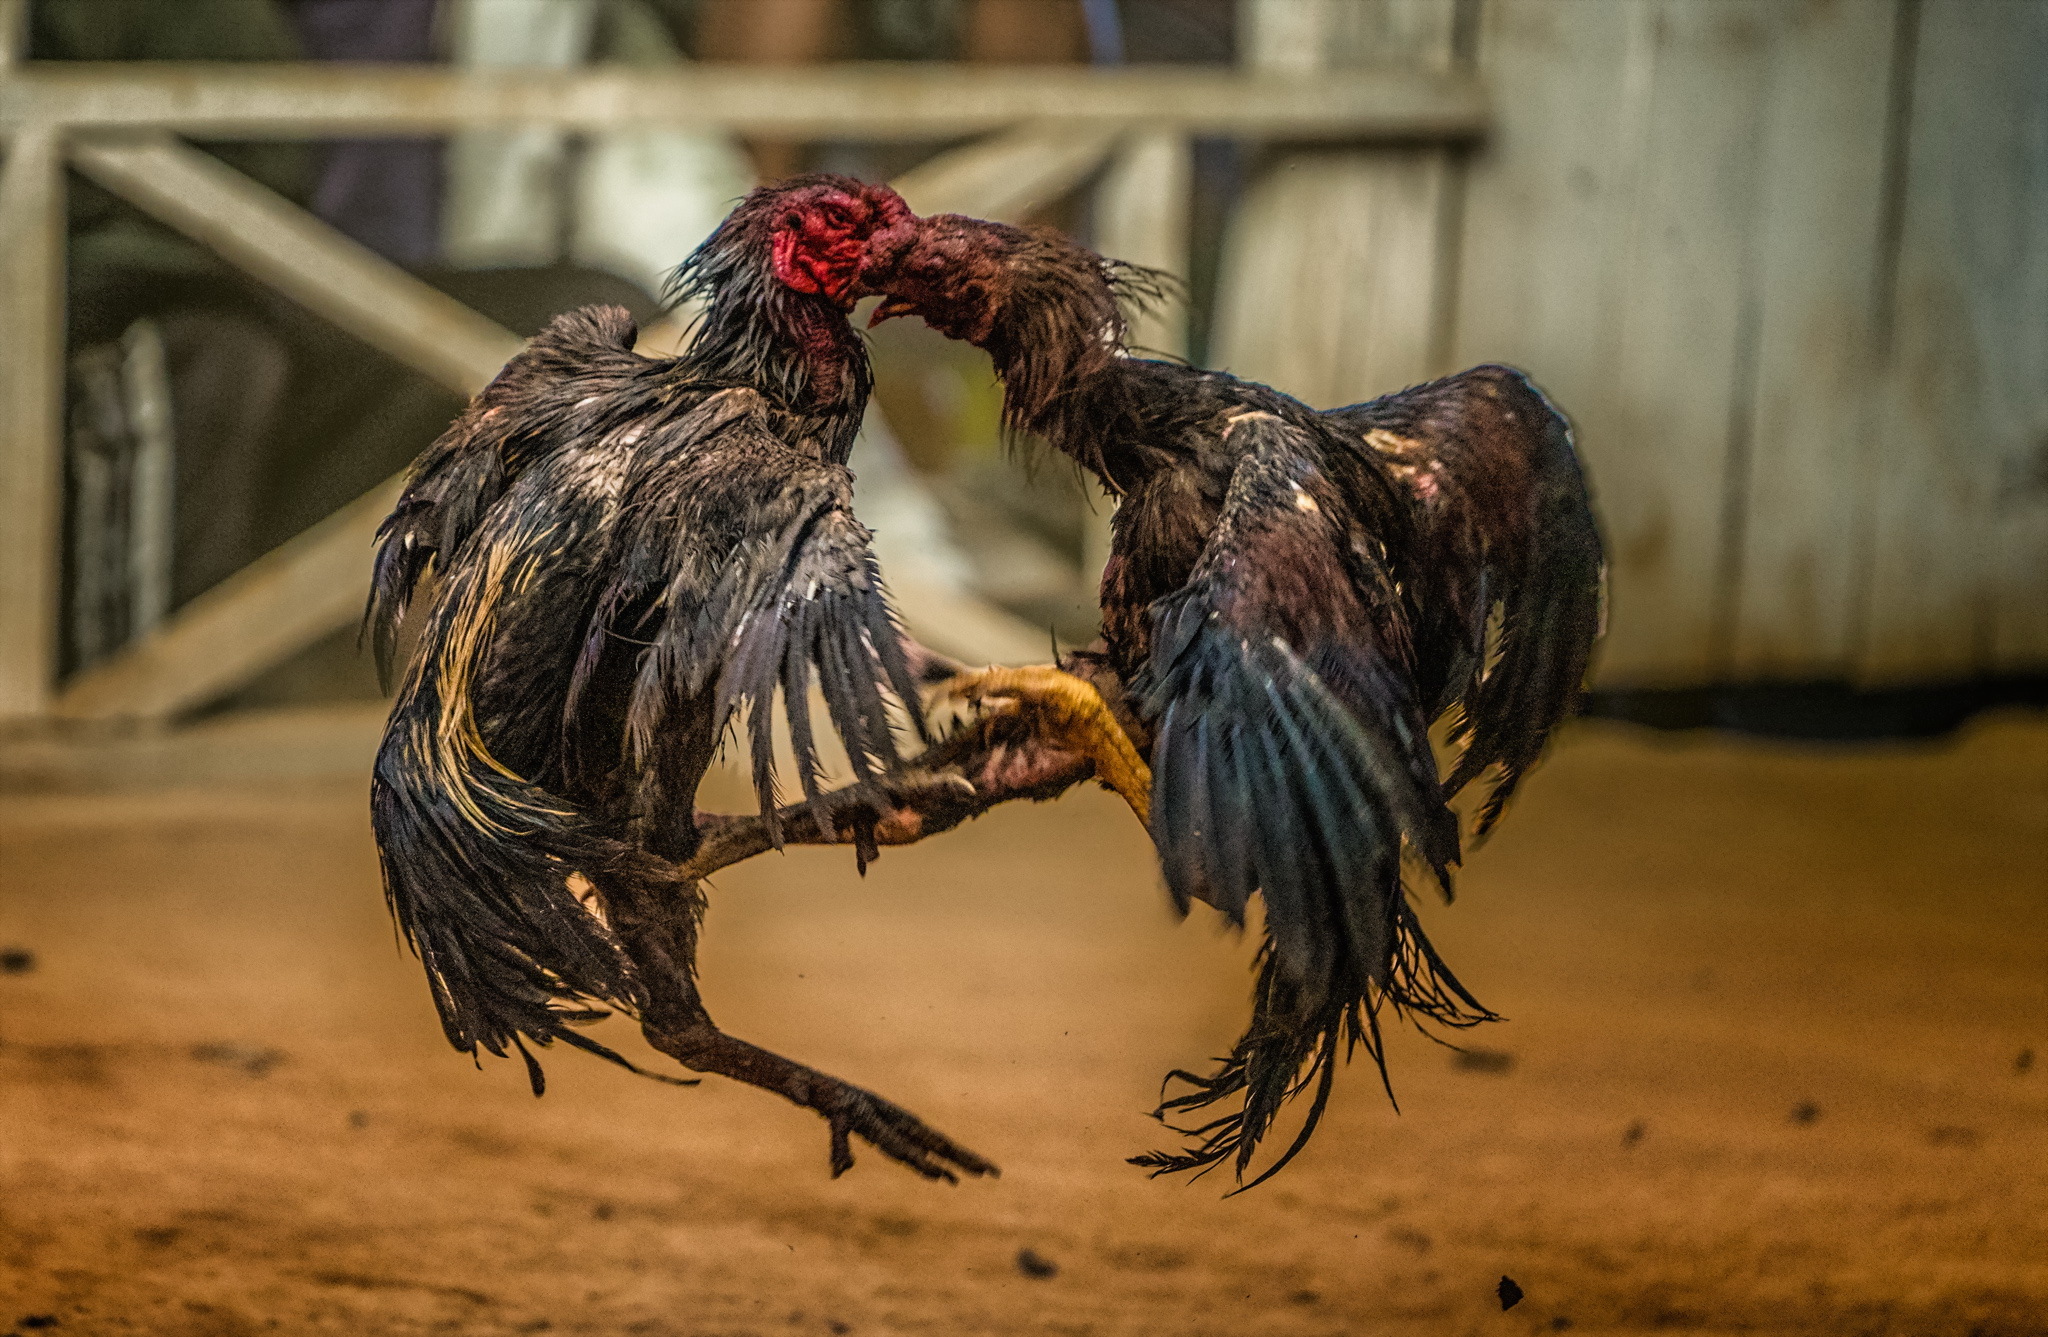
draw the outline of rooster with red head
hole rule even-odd
[[[652,1045],[695,1072],[719,1073],[781,1094],[829,1121],[834,1174],[847,1168],[855,1134],[927,1177],[990,1173],[994,1167],[877,1096],[726,1035],[713,1024],[693,977],[702,888],[682,867],[701,840],[694,795],[728,726],[744,714],[764,816],[779,842],[771,721],[780,692],[803,789],[815,808],[819,769],[809,695],[814,678],[862,787],[897,763],[888,698],[916,707],[918,682],[852,503],[847,460],[871,387],[865,348],[846,320],[874,244],[911,227],[908,208],[888,189],[821,175],[754,191],[680,269],[676,290],[705,304],[692,344],[673,360],[637,356],[633,322],[622,309],[596,307],[560,317],[513,359],[415,465],[396,509],[383,526],[367,623],[384,666],[415,597],[426,609],[374,771],[372,809],[391,910],[424,965],[449,1040],[462,1052],[521,1053],[538,1095],[543,1074],[529,1047],[561,1042],[633,1066],[576,1028],[612,1008],[637,1018]]]
[[[1137,1158],[1156,1171],[1204,1169],[1230,1159],[1241,1180],[1283,1104],[1314,1091],[1301,1134],[1254,1184],[1302,1150],[1327,1103],[1340,1051],[1363,1044],[1385,1072],[1379,1020],[1384,1009],[1459,1028],[1491,1019],[1433,951],[1403,886],[1403,850],[1416,855],[1448,897],[1461,834],[1446,798],[1473,782],[1489,781],[1477,826],[1483,836],[1578,695],[1602,618],[1602,548],[1566,421],[1519,371],[1489,365],[1371,402],[1320,413],[1274,389],[1224,374],[1130,354],[1124,306],[1161,296],[1162,275],[1105,259],[1054,232],[944,215],[885,238],[869,280],[886,297],[875,319],[909,314],[988,351],[1004,387],[1007,426],[1044,439],[1092,473],[1119,502],[1101,592],[1104,642],[1066,663],[1094,681],[1151,766],[1105,776],[1147,821],[1178,906],[1200,898],[1240,922],[1253,892],[1263,897],[1267,932],[1250,1028],[1212,1076],[1173,1073],[1188,1089],[1161,1105],[1162,1119],[1225,1104],[1182,1151]],[[1445,782],[1428,742],[1430,724],[1446,716],[1462,755]],[[1045,719],[1044,746],[1089,751],[1062,720]],[[1094,746],[1096,774],[1115,767],[1114,750]]]

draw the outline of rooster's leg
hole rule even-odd
[[[1142,824],[1149,826],[1150,771],[1147,764],[1097,688],[1087,680],[1052,666],[1012,668],[998,666],[964,674],[945,683],[945,694],[977,705],[989,713],[1016,713],[1029,721],[1034,738],[1090,759],[1096,777],[1125,799]]]
[[[717,1029],[703,1003],[694,979],[696,915],[680,898],[631,894],[628,883],[613,900],[614,923],[633,958],[647,996],[640,1018],[648,1042],[692,1071],[725,1076],[778,1094],[823,1116],[831,1129],[830,1171],[836,1177],[854,1164],[849,1138],[855,1135],[927,1178],[957,1181],[956,1172],[973,1176],[998,1174],[998,1167],[940,1134],[907,1111],[867,1091],[726,1034]]]
[[[718,1074],[777,1093],[820,1114],[830,1126],[830,1171],[835,1178],[854,1164],[850,1138],[856,1134],[884,1153],[927,1178],[956,1182],[956,1170],[971,1176],[998,1174],[997,1166],[938,1133],[909,1112],[872,1093],[721,1032],[699,1008],[697,1015],[683,1026],[658,1026],[648,1021],[643,1027],[650,1042],[694,1072]]]

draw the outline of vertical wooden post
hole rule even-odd
[[[7,344],[0,356],[0,720],[40,717],[49,711],[55,676],[62,462],[64,322],[63,291],[63,161],[57,128],[38,124],[14,132],[0,174],[0,327]]]
[[[1192,146],[1186,135],[1169,128],[1147,128],[1132,133],[1117,150],[1096,193],[1096,247],[1107,256],[1165,271],[1184,283],[1189,270],[1189,236],[1192,181]],[[1129,337],[1133,348],[1174,357],[1187,356],[1188,316],[1183,292],[1177,292],[1163,304],[1135,318]],[[1081,576],[1085,590],[1094,590],[1109,552],[1111,506],[1100,498],[1084,516]]]
[[[1731,454],[1725,498],[1737,508],[1724,517],[1726,573],[1712,672],[1739,682],[1849,677],[1867,594],[1879,418],[1873,278],[1881,269],[1888,121],[1888,70],[1896,55],[1898,15],[1893,4],[1865,3],[1848,6],[1809,4],[1773,35],[1757,130],[1758,163],[1748,283],[1755,288],[1753,399],[1740,426],[1747,449]]]
[[[26,58],[29,38],[27,0],[0,0],[0,71],[15,65]]]
[[[2040,77],[2048,56],[2048,14],[2038,5],[1987,5],[1966,0],[1927,0],[1918,9],[1902,170],[1897,180],[1899,223],[1889,287],[1890,358],[1880,412],[1870,587],[1857,671],[1866,682],[1922,681],[2041,672],[2048,664],[2048,303],[2048,111]]]

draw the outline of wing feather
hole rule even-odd
[[[851,474],[785,445],[762,420],[757,396],[731,391],[645,444],[625,487],[614,580],[599,602],[584,648],[617,634],[643,637],[650,643],[628,705],[629,746],[643,766],[655,756],[677,709],[709,692],[718,732],[744,715],[755,789],[772,824],[778,801],[772,705],[780,694],[805,798],[815,801],[822,767],[807,695],[813,676],[860,784],[900,760],[885,691],[910,704],[919,700],[865,528],[853,517]],[[647,811],[654,822],[692,820],[688,811]],[[667,807],[665,796],[649,793],[649,804]],[[921,712],[908,712],[921,731]]]
[[[1374,533],[1369,498],[1380,494],[1340,443],[1270,414],[1244,414],[1228,430],[1243,449],[1212,536],[1184,586],[1153,605],[1152,655],[1134,685],[1142,711],[1153,723],[1154,834],[1165,878],[1179,905],[1202,898],[1239,920],[1254,889],[1265,901],[1267,942],[1252,1024],[1216,1074],[1174,1074],[1193,1089],[1162,1103],[1162,1118],[1241,1096],[1239,1109],[1199,1127],[1178,1129],[1196,1143],[1182,1152],[1138,1158],[1156,1171],[1204,1168],[1234,1158],[1240,1178],[1285,1101],[1308,1089],[1315,1092],[1306,1127],[1267,1175],[1299,1151],[1325,1106],[1340,1042],[1361,1043],[1381,1059],[1376,1010],[1383,1002],[1460,1027],[1491,1014],[1444,1005],[1464,991],[1429,977],[1442,968],[1406,904],[1400,865],[1405,840],[1446,884],[1457,855],[1456,830],[1442,799],[1420,702],[1412,690],[1408,614]]]
[[[1568,422],[1526,377],[1511,368],[1489,365],[1323,416],[1375,455],[1405,485],[1416,516],[1417,549],[1406,557],[1422,604],[1417,669],[1434,714],[1450,712],[1461,755],[1447,783],[1452,792],[1493,775],[1476,827],[1481,837],[1494,826],[1521,779],[1538,761],[1551,731],[1575,708],[1604,619],[1604,560],[1601,539]]]
[[[605,507],[563,503],[556,460],[528,471],[484,517],[438,589],[420,654],[409,668],[378,754],[372,778],[372,811],[389,906],[405,939],[421,959],[449,1041],[464,1052],[521,1053],[537,1093],[543,1076],[525,1043],[561,1040],[638,1071],[629,1061],[570,1028],[604,1015],[602,1007],[637,1012],[645,996],[628,957],[605,919],[580,900],[570,877],[674,879],[673,875],[529,777],[553,747],[555,710],[572,668],[574,644],[544,635],[557,610],[589,601],[599,587],[589,561],[560,560],[602,536]],[[677,883],[677,903],[690,905],[694,889]]]
[[[562,384],[574,377],[596,388],[647,365],[631,351],[638,333],[630,314],[619,307],[592,307],[558,316],[516,355],[408,470],[398,503],[379,527],[371,591],[363,623],[387,691],[391,685],[399,628],[424,576],[447,563],[531,462],[560,448],[562,411],[582,396],[563,395]]]

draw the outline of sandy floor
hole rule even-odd
[[[535,1102],[513,1062],[476,1071],[442,1045],[415,963],[393,950],[360,799],[352,788],[16,800],[7,806],[0,944],[34,949],[35,969],[0,976],[0,1329],[181,1334],[309,1332],[1294,1334],[1603,1332],[2009,1334],[2048,1332],[2048,722],[1986,723],[1954,747],[1838,752],[1658,739],[1612,727],[1579,727],[1470,869],[1457,905],[1425,910],[1441,947],[1485,1001],[1514,1019],[1477,1037],[1512,1063],[1476,1069],[1414,1036],[1396,1043],[1397,1117],[1364,1067],[1345,1073],[1330,1121],[1298,1165],[1253,1194],[1222,1201],[1223,1183],[1150,1182],[1121,1158],[1161,1142],[1144,1112],[1163,1071],[1220,1051],[1242,1017],[1246,948],[1202,921],[1176,926],[1122,807],[1092,791],[1047,810],[1002,812],[927,848],[890,853],[864,883],[837,853],[797,852],[730,872],[714,892],[705,966],[708,994],[727,1028],[881,1090],[1003,1165],[1001,1181],[930,1186],[872,1154],[834,1183],[816,1118],[729,1083],[666,1089],[569,1053],[551,1057],[551,1093]],[[1528,1297],[1503,1314],[1493,1290],[1506,1273]],[[1058,1267],[1045,1278],[1019,1268],[1025,1248]]]

